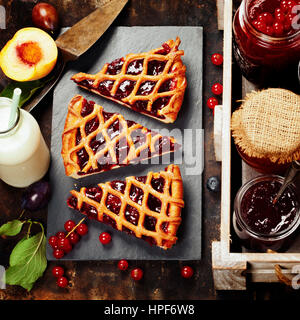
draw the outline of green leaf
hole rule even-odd
[[[7,223],[2,225],[0,228],[0,236],[4,235],[7,236],[14,236],[20,233],[21,230],[24,222],[23,222],[19,220],[12,220]]]
[[[36,280],[42,276],[45,270],[47,265],[46,254],[46,238],[43,231],[31,237],[27,238],[26,237],[19,241],[13,250],[10,256],[10,265],[6,272],[6,283],[12,285],[19,285],[26,289],[30,291],[32,287]]]
[[[46,77],[39,80],[22,82],[14,81],[10,82],[3,90],[0,94],[0,97],[3,97],[12,98],[14,89],[16,88],[20,88],[22,90],[22,94],[21,94],[19,106],[21,107],[24,103],[32,97],[37,90],[42,88],[48,82],[53,78],[51,77]]]

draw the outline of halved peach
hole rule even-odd
[[[0,66],[6,76],[17,81],[27,81],[36,80],[44,77],[49,74],[56,64],[58,52],[55,41],[47,33],[42,30],[37,28],[31,27],[20,29],[14,36],[3,48],[0,53]]]

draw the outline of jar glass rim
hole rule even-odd
[[[280,43],[284,41],[288,41],[293,39],[296,37],[300,36],[300,29],[296,32],[287,36],[279,37],[275,37],[267,35],[255,29],[250,21],[249,22],[248,16],[247,3],[249,3],[254,0],[243,0],[243,2],[240,7],[241,8],[242,8],[245,14],[244,15],[248,27],[252,34],[263,41],[268,42],[273,42]]]
[[[8,133],[14,129],[18,125],[20,118],[20,108],[17,108],[17,115],[15,120],[13,124],[7,129],[3,131],[0,131],[0,135],[3,135]],[[7,103],[11,103],[12,101],[12,99],[5,97],[0,97],[0,104],[2,100],[3,101]]]
[[[244,229],[246,231],[253,237],[260,240],[267,241],[273,241],[282,239],[288,236],[297,229],[300,223],[300,206],[297,208],[296,215],[292,223],[285,229],[273,234],[261,234],[254,231],[245,223],[241,216],[240,207],[243,197],[250,187],[260,182],[265,181],[270,181],[275,180],[283,184],[284,178],[278,175],[260,175],[249,181],[242,186],[238,191],[235,198],[234,203],[234,209],[235,215],[237,220]],[[292,182],[289,186],[293,191],[297,198],[299,205],[299,197],[296,191],[296,187]]]

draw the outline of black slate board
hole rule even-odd
[[[202,27],[117,27],[111,29],[86,53],[76,61],[69,64],[68,68],[56,87],[54,92],[51,144],[51,153],[52,159],[50,171],[50,178],[53,192],[48,211],[47,237],[62,230],[66,220],[71,219],[79,222],[83,215],[67,207],[66,202],[71,189],[79,189],[83,186],[91,186],[101,182],[117,179],[123,179],[127,176],[136,175],[145,175],[150,171],[160,171],[166,167],[167,163],[132,165],[77,180],[69,177],[65,176],[61,154],[61,140],[67,109],[68,103],[74,95],[79,94],[103,106],[107,112],[120,112],[126,119],[136,121],[149,128],[165,134],[162,129],[174,129],[171,134],[176,138],[180,138],[180,134],[184,132],[183,139],[183,161],[178,153],[172,161],[179,164],[184,182],[184,195],[185,207],[182,211],[182,223],[178,232],[178,242],[173,248],[167,251],[150,245],[144,241],[115,230],[97,221],[85,220],[89,227],[89,232],[64,259],[69,260],[117,260],[121,258],[139,260],[201,260],[202,194],[203,145],[202,118],[202,72],[203,34]],[[158,47],[168,39],[175,39],[178,35],[182,41],[180,46],[185,52],[183,61],[187,68],[187,75],[188,85],[183,104],[177,120],[174,124],[165,124],[135,112],[78,87],[69,78],[77,72],[97,73],[104,64],[132,52],[144,52]],[[104,231],[109,231],[112,235],[112,242],[104,247],[98,240],[99,234]],[[51,247],[47,244],[47,260],[54,260]],[[198,151],[196,163],[191,163],[192,158],[195,154],[195,148],[190,148],[197,145]]]

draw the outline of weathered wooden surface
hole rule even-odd
[[[185,264],[179,261],[169,262],[131,262],[131,266],[139,266],[144,269],[144,278],[140,283],[135,283],[130,279],[129,272],[121,273],[117,267],[117,262],[67,262],[62,264],[67,268],[73,287],[66,289],[58,289],[51,274],[51,269],[56,263],[49,263],[44,276],[36,284],[30,294],[18,287],[9,287],[6,291],[1,291],[0,298],[5,299],[212,299],[216,298],[212,277],[211,268],[210,247],[211,239],[218,238],[219,216],[219,194],[208,193],[205,188],[203,196],[206,200],[203,209],[204,214],[203,221],[204,228],[203,243],[203,259],[199,262],[193,261],[189,263],[195,270],[195,275],[191,280],[186,280],[180,277],[180,267]],[[205,33],[204,58],[204,102],[210,95],[210,87],[216,81],[222,82],[222,69],[212,65],[209,59],[210,54],[217,52],[222,52],[222,32],[217,30],[216,7],[215,1],[184,1],[180,0],[146,1],[131,0],[113,25],[189,25],[194,26],[203,25]],[[18,28],[31,25],[31,9],[36,1],[0,1],[7,9],[7,30],[0,30],[0,49]],[[102,1],[78,1],[49,1],[57,7],[64,26],[70,26],[100,5]],[[21,190],[15,190],[0,182],[0,205],[1,211],[0,224],[10,219],[17,217],[20,211],[20,202]],[[212,133],[213,116],[209,108],[204,108],[205,148],[205,163],[204,182],[210,175],[220,175],[220,167],[214,160]],[[52,99],[50,94],[34,113],[49,144],[51,119],[51,109]],[[15,243],[12,239],[0,239],[0,264],[7,265],[9,252]],[[26,215],[40,220],[45,223],[47,212],[44,211]]]
[[[211,240],[219,240],[220,206],[220,194],[209,193],[204,186],[203,191],[203,257],[201,261],[193,261],[189,263],[196,270],[193,279],[187,280],[180,277],[180,267],[185,264],[179,261],[167,262],[131,262],[131,266],[139,266],[144,269],[144,279],[138,283],[131,281],[128,272],[122,273],[118,270],[116,262],[65,262],[61,264],[68,270],[67,274],[71,281],[72,286],[67,289],[61,289],[57,287],[51,273],[51,269],[56,263],[49,263],[45,274],[36,284],[33,290],[29,293],[19,287],[10,287],[6,290],[0,290],[0,299],[191,299],[259,299],[285,297],[297,297],[297,291],[291,291],[283,286],[250,285],[247,292],[215,292],[211,266]],[[204,85],[203,106],[211,94],[211,87],[214,82],[222,82],[222,73],[221,68],[213,66],[210,61],[210,55],[215,52],[222,52],[222,32],[218,31],[216,0],[130,0],[128,4],[113,25],[188,25],[195,26],[202,25],[204,29]],[[22,1],[16,0],[0,0],[0,5],[5,5],[7,16],[7,30],[0,30],[0,49],[6,43],[19,28],[32,25],[31,20],[31,9],[37,1],[33,0]],[[107,0],[49,0],[58,10],[63,26],[70,26]],[[213,133],[213,117],[210,109],[204,107],[205,151],[205,168],[203,178],[204,184],[209,176],[220,175],[220,164],[215,162],[214,158]],[[0,224],[17,217],[20,212],[20,199],[22,191],[9,187],[0,181]],[[49,146],[50,141],[52,97],[50,93],[34,113]],[[7,266],[10,251],[15,244],[17,239],[0,239],[0,264]],[[33,214],[28,212],[25,217],[41,220],[45,224],[47,211],[40,211]],[[237,100],[240,97],[240,78],[238,74],[237,84],[234,88]],[[239,180],[241,175],[237,174],[233,178]]]

